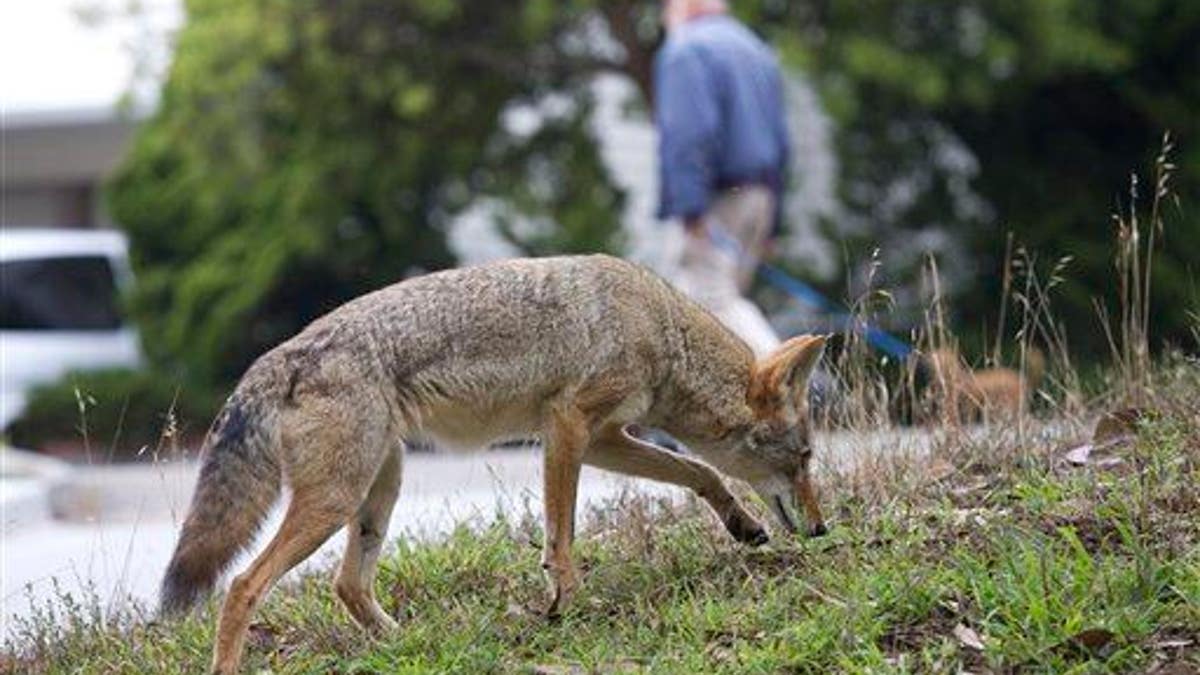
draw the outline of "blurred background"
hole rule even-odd
[[[657,0],[456,2],[436,0],[10,0],[0,16],[0,85],[3,98],[3,418],[10,443],[73,456],[92,444],[120,457],[192,445],[229,387],[256,356],[350,297],[424,271],[515,255],[607,251],[662,268],[678,247],[679,230],[654,221],[656,136],[650,123],[651,59],[662,38]],[[970,356],[985,352],[1005,311],[1004,280],[1012,258],[1056,275],[1056,313],[1077,359],[1086,365],[1109,354],[1095,303],[1114,301],[1113,214],[1150,209],[1155,161],[1170,131],[1171,193],[1154,268],[1154,345],[1190,344],[1188,312],[1200,307],[1200,76],[1200,4],[1191,0],[965,0],[932,3],[919,0],[743,0],[732,3],[735,13],[777,49],[788,73],[789,120],[796,152],[776,263],[844,305],[853,305],[870,284],[890,293],[879,323],[906,338],[919,328],[934,289],[923,269],[935,259],[950,318]],[[822,326],[823,319],[765,286],[755,296],[784,334]]]

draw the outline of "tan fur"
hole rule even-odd
[[[335,590],[356,622],[375,632],[396,625],[375,600],[373,587],[376,562],[400,483],[403,440],[429,435],[469,445],[512,436],[540,436],[544,446],[545,543],[542,562],[550,585],[550,613],[562,612],[581,580],[571,558],[578,479],[582,463],[688,487],[708,502],[733,536],[755,545],[767,540],[764,529],[727,488],[721,472],[750,481],[784,526],[795,529],[790,510],[800,502],[813,535],[825,531],[809,472],[810,456],[806,380],[823,349],[824,337],[797,337],[761,363],[755,363],[749,348],[704,310],[645,269],[608,256],[516,260],[434,274],[404,282],[347,303],[259,359],[245,375],[210,434],[200,484],[164,584],[164,612],[183,611],[194,604],[228,562],[227,553],[245,545],[245,531],[261,521],[261,499],[244,508],[246,495],[270,488],[270,471],[247,472],[244,467],[269,465],[294,493],[283,522],[266,550],[233,583],[222,606],[212,671],[236,672],[252,612],[272,585],[343,525],[350,534]],[[627,431],[632,424],[661,427],[690,446],[703,460],[670,452],[636,438]],[[247,525],[231,535],[213,523],[241,518]],[[202,541],[222,541],[220,556],[205,560]]]
[[[1037,349],[1031,348],[1028,354],[1025,374],[1010,368],[1000,367],[971,370],[962,360],[957,351],[949,348],[942,348],[933,351],[925,357],[932,376],[931,385],[935,405],[944,425],[957,426],[966,421],[1002,421],[1015,419],[1023,413],[1039,382],[1043,365],[1043,358]]]

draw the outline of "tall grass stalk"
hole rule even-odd
[[[1118,283],[1119,323],[1115,332],[1111,324],[1111,316],[1107,309],[1097,301],[1097,308],[1116,364],[1122,396],[1127,404],[1134,406],[1145,405],[1150,396],[1150,325],[1154,250],[1156,242],[1164,234],[1163,205],[1171,197],[1170,180],[1175,166],[1169,159],[1174,146],[1169,133],[1164,133],[1153,167],[1153,188],[1148,222],[1143,221],[1138,208],[1141,197],[1138,173],[1131,174],[1128,207],[1125,213],[1118,212],[1113,216],[1117,240],[1117,250],[1114,262]]]

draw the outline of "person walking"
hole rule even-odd
[[[658,218],[679,220],[687,231],[680,261],[672,280],[686,293],[704,305],[762,357],[781,343],[761,311],[743,295],[770,239],[777,233],[789,148],[784,109],[782,78],[777,59],[769,47],[730,14],[724,0],[664,0],[663,21],[668,36],[656,56],[654,75],[655,121],[659,135],[660,195]]]

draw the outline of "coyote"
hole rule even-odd
[[[371,632],[396,626],[373,596],[376,562],[400,485],[404,440],[424,436],[473,447],[501,438],[538,436],[543,442],[545,540],[542,563],[550,588],[549,614],[560,613],[581,581],[571,559],[577,485],[582,464],[688,487],[705,499],[733,537],[752,546],[767,542],[767,532],[730,491],[720,471],[749,482],[788,532],[798,530],[793,509],[800,504],[813,537],[826,531],[809,473],[811,452],[805,382],[824,349],[824,336],[798,336],[758,363],[747,346],[706,311],[645,268],[605,255],[514,260],[429,274],[359,297],[321,318],[253,363],[231,394],[206,437],[197,488],[162,585],[160,612],[166,617],[190,610],[210,592],[222,571],[251,540],[286,482],[292,495],[278,532],[248,569],[232,581],[220,613],[212,672],[236,672],[252,612],[275,582],[344,526],[348,542],[334,588],[356,622]],[[629,433],[633,424],[664,428],[708,461],[668,452]]]
[[[930,384],[933,403],[940,413],[942,424],[957,427],[965,421],[1013,421],[1025,410],[1029,400],[1039,384],[1045,368],[1044,356],[1035,346],[1027,350],[1023,372],[1003,367],[971,369],[963,361],[956,349],[943,347],[929,353],[926,357],[931,376]]]

